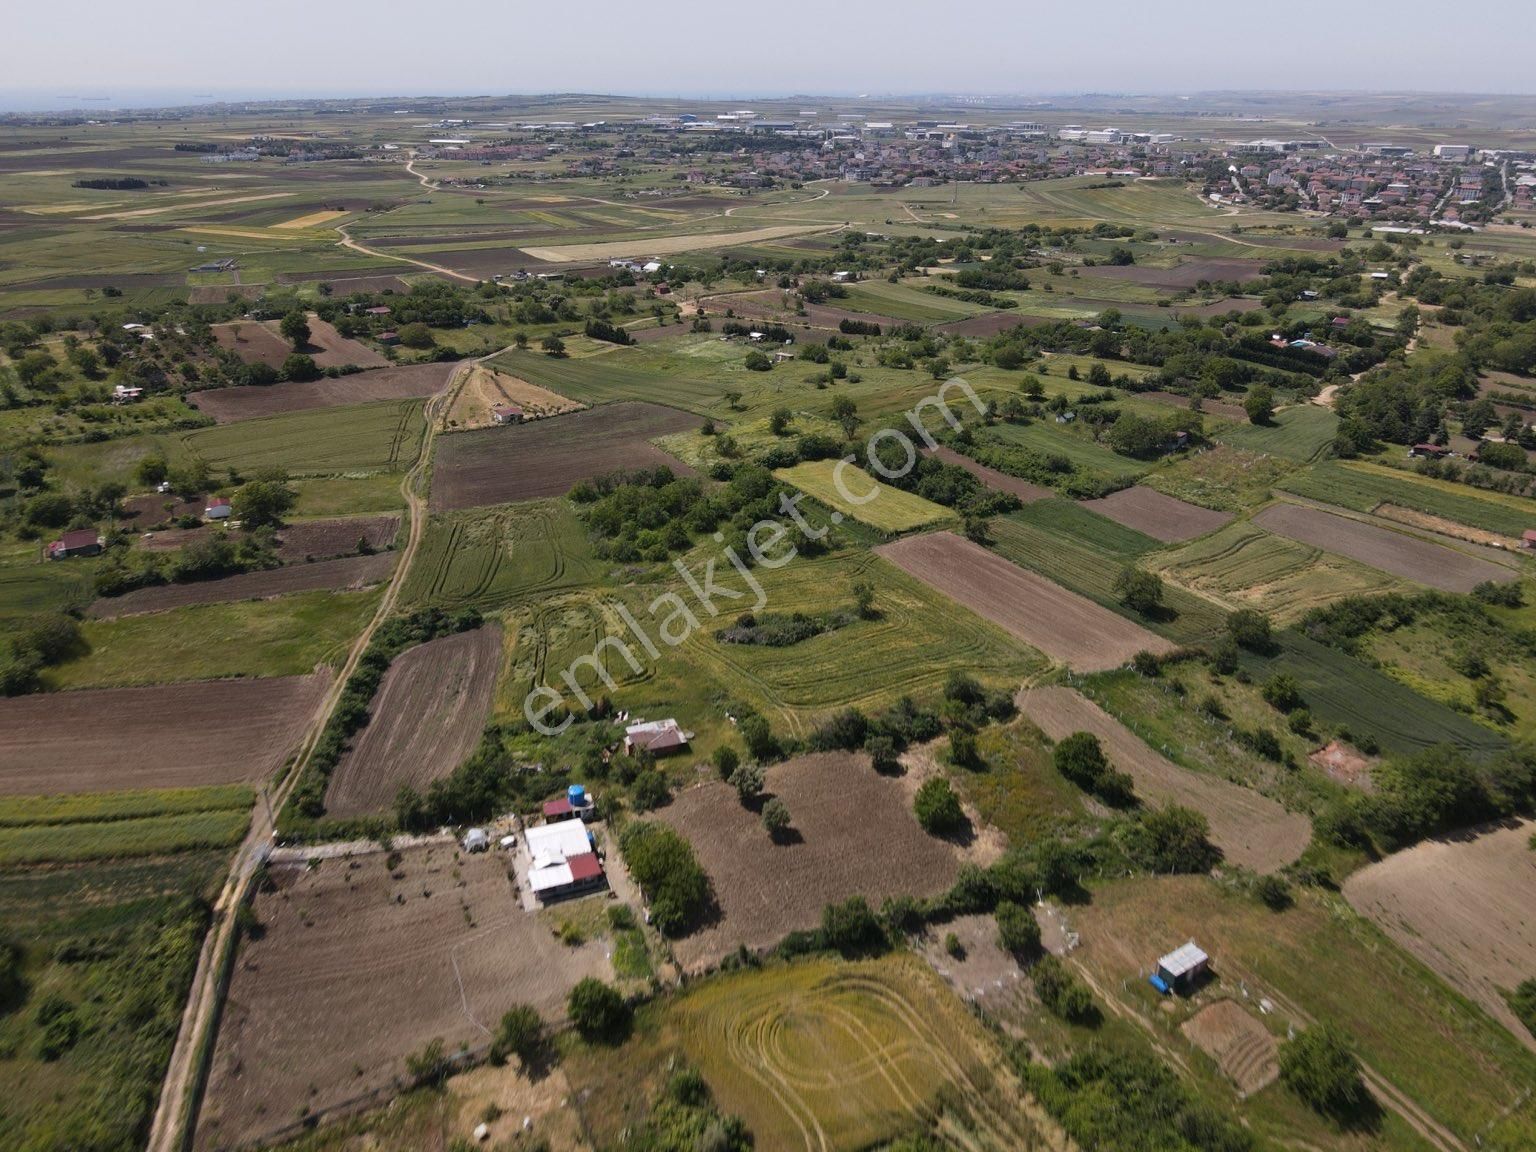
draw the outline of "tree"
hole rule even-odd
[[[970,514],[963,517],[963,531],[966,538],[974,543],[984,545],[991,540],[990,524],[986,518],[979,515]]]
[[[1095,1026],[1099,1020],[1099,1012],[1089,988],[1074,976],[1058,958],[1048,954],[1040,957],[1031,970],[1031,977],[1042,1003],[1055,1015],[1070,1022],[1086,1026]]]
[[[840,904],[827,904],[823,910],[820,936],[822,945],[848,957],[876,954],[888,947],[888,940],[881,922],[863,897],[855,896]]]
[[[762,816],[763,825],[773,840],[778,841],[790,827],[791,817],[787,806],[780,798],[774,797],[768,800],[763,809]]]
[[[954,834],[964,828],[967,821],[958,797],[947,780],[939,776],[934,776],[925,781],[918,789],[914,801],[914,812],[921,826],[932,835],[941,836]]]
[[[135,468],[134,476],[136,483],[144,487],[153,487],[165,481],[168,475],[168,465],[163,456],[153,455],[145,457],[139,461]]]
[[[713,762],[722,781],[730,781],[740,763],[740,757],[734,748],[728,745],[722,745],[716,749],[713,755]]]
[[[1030,910],[1012,901],[1004,900],[997,905],[994,916],[998,929],[1000,946],[1021,962],[1027,962],[1039,956],[1042,950],[1040,927]]]
[[[435,346],[435,339],[431,331],[425,323],[416,322],[407,324],[400,328],[398,335],[399,343],[403,346],[414,349],[422,350],[429,349]]]
[[[1266,615],[1256,609],[1244,608],[1231,613],[1227,619],[1227,630],[1232,639],[1239,645],[1252,651],[1263,653],[1270,651],[1273,645],[1270,623]]]
[[[589,1041],[615,1042],[621,1039],[631,1020],[631,1009],[618,991],[594,977],[585,977],[573,987],[567,998],[567,1009],[572,1023],[583,1038]]]
[[[1097,736],[1090,732],[1082,731],[1071,734],[1056,744],[1053,750],[1053,765],[1060,774],[1087,792],[1116,807],[1129,807],[1135,803],[1133,780],[1128,774],[1116,770],[1110,765]]]
[[[1143,615],[1151,615],[1162,607],[1164,591],[1163,582],[1157,574],[1130,565],[1122,568],[1113,585],[1113,590],[1122,604]]]
[[[747,352],[743,365],[749,370],[756,372],[765,372],[770,370],[773,365],[769,357],[759,350],[754,349]]]
[[[563,340],[552,334],[543,338],[540,346],[545,353],[552,357],[563,357],[566,353],[566,346]]]
[[[948,375],[951,369],[951,365],[948,359],[944,357],[935,357],[928,365],[929,374],[935,380],[941,380]]]
[[[518,1004],[504,1013],[498,1026],[492,1047],[493,1057],[504,1060],[508,1055],[516,1055],[525,1069],[533,1068],[546,1059],[548,1040],[544,1024],[536,1009],[526,1004]]]
[[[882,774],[896,774],[900,769],[897,746],[890,736],[882,734],[870,735],[866,743],[866,751],[870,754],[874,770]]]
[[[1157,873],[1199,874],[1207,872],[1219,862],[1221,854],[1209,841],[1209,823],[1200,812],[1177,805],[1170,805],[1164,808],[1144,811],[1136,823],[1126,828],[1126,847],[1131,858],[1142,867]]]
[[[294,310],[285,314],[280,321],[280,333],[288,340],[295,351],[301,351],[308,346],[311,335],[311,330],[305,313],[301,310]]]
[[[949,737],[949,758],[951,763],[961,767],[972,768],[979,765],[980,759],[975,735],[967,728],[958,726],[951,729]]]
[[[1276,673],[1263,684],[1262,695],[1265,701],[1282,713],[1289,713],[1302,707],[1304,702],[1295,678],[1286,673]]]
[[[1314,1025],[1282,1044],[1279,1059],[1281,1080],[1316,1111],[1341,1121],[1358,1115],[1370,1099],[1362,1079],[1359,1062],[1350,1050],[1342,1033],[1331,1024],[1325,1022]]]
[[[626,824],[619,837],[620,849],[634,879],[650,902],[652,923],[666,936],[679,936],[696,922],[709,905],[711,896],[709,881],[688,842],[665,824],[642,820]]]
[[[320,378],[321,371],[313,358],[305,353],[293,352],[286,357],[281,368],[281,376],[287,381],[306,382]]]
[[[847,396],[838,395],[833,401],[831,412],[833,418],[841,427],[846,438],[851,439],[855,434],[860,422],[855,402]]]
[[[283,517],[292,507],[296,499],[296,493],[280,479],[265,479],[252,481],[240,487],[231,498],[231,512],[247,529],[279,525]]]
[[[742,803],[747,804],[761,794],[765,784],[765,772],[761,765],[756,763],[748,763],[740,766],[735,770],[731,778],[731,782],[735,788]]]
[[[776,436],[782,436],[786,434],[792,423],[793,416],[789,408],[779,407],[772,412],[769,419],[769,429]]]
[[[862,619],[868,620],[878,618],[880,612],[874,607],[875,597],[875,589],[872,583],[865,581],[855,581],[851,588],[854,599],[856,613]]]
[[[1248,389],[1243,401],[1244,409],[1251,423],[1258,425],[1267,425],[1273,422],[1274,399],[1272,389],[1266,384],[1255,384]]]

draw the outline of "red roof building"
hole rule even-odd
[[[576,810],[567,798],[561,797],[554,800],[548,801],[543,804],[543,814],[546,820],[550,821],[567,819],[575,815]]]
[[[59,539],[49,544],[47,554],[50,559],[62,559],[74,556],[97,555],[103,550],[104,542],[95,529],[84,529],[64,533]]]
[[[601,880],[604,874],[599,860],[595,853],[590,853],[568,857],[565,862],[571,873],[571,881],[574,886],[592,883]]]

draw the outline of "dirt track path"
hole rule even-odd
[[[347,230],[347,225],[338,225],[336,230],[341,236],[338,245],[354,251],[378,258],[402,262],[467,283],[478,284],[479,279],[446,267],[400,255],[371,248],[353,239]]]
[[[428,399],[425,407],[426,427],[417,459],[400,484],[410,517],[408,537],[373,618],[354,643],[335,680],[318,707],[291,770],[253,815],[251,826],[236,855],[229,875],[212,911],[213,922],[205,938],[152,1123],[146,1152],[175,1152],[190,1145],[216,1035],[221,1002],[220,978],[236,942],[234,911],[246,897],[250,883],[270,853],[275,833],[274,815],[286,801],[308,763],[353,671],[378,628],[392,613],[423,538],[427,519],[427,503],[420,484],[430,462],[439,410],[461,380],[485,358],[462,361],[440,391]]]

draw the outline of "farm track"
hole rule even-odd
[[[372,620],[356,640],[329,691],[321,702],[291,767],[265,804],[258,807],[213,909],[213,922],[203,944],[151,1126],[146,1152],[181,1152],[191,1145],[216,1037],[226,970],[237,942],[235,911],[247,897],[251,882],[265,858],[275,831],[275,819],[312,756],[326,725],[372,637],[394,610],[425,533],[428,503],[419,490],[429,467],[439,411],[461,378],[485,358],[462,361],[443,389],[426,400],[424,429],[417,459],[403,478],[400,489],[409,513],[408,534],[397,564]]]

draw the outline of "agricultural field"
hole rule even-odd
[[[1277,502],[1253,516],[1253,524],[1306,545],[1338,554],[1378,570],[1442,590],[1465,593],[1482,582],[1513,580],[1516,574],[1504,563],[1473,556],[1410,534],[1355,521],[1321,509]]]
[[[1141,482],[1166,495],[1210,509],[1240,514],[1269,502],[1273,496],[1273,490],[1300,468],[1299,464],[1280,456],[1246,451],[1223,445],[1189,455],[1173,464],[1153,470]],[[1318,469],[1332,467],[1329,462],[1314,466]]]
[[[1056,742],[1077,731],[1088,731],[1099,737],[1113,766],[1132,775],[1137,796],[1158,805],[1179,804],[1199,810],[1210,823],[1212,843],[1221,849],[1225,861],[1260,872],[1273,872],[1298,859],[1311,837],[1311,823],[1305,816],[1286,812],[1276,801],[1212,775],[1200,774],[1172,763],[1092,702],[1068,687],[1049,687],[1024,690],[1016,700],[1022,712]]]
[[[466,431],[496,425],[493,410],[500,406],[515,406],[521,409],[527,419],[537,419],[558,415],[581,408],[583,404],[489,367],[477,366],[472,368],[461,385],[454,391],[451,402],[442,415],[439,426],[446,431]]]
[[[1018,446],[1043,455],[1064,457],[1075,467],[1094,473],[1115,477],[1138,477],[1152,467],[1149,462],[1117,454],[1106,445],[1097,443],[1085,432],[1070,431],[1077,425],[1058,425],[1051,421],[1036,421],[1026,425],[998,424],[975,433],[980,442]]]
[[[432,510],[440,512],[508,502],[565,495],[578,481],[616,470],[666,465],[681,473],[687,468],[649,443],[655,437],[696,428],[699,421],[686,413],[652,404],[618,403],[524,425],[469,432],[445,438],[437,453],[432,490]]]
[[[356,590],[386,582],[395,564],[395,556],[388,552],[290,565],[204,581],[146,587],[117,596],[98,599],[88,608],[88,616],[97,619],[113,619],[125,616],[164,611],[198,605],[270,599],[287,595],[322,590]]]
[[[1507,1027],[1517,1039],[1536,1053],[1536,1039],[1513,1015],[1505,996],[1536,969],[1536,925],[1529,916],[1531,898],[1536,892],[1536,854],[1529,846],[1536,822],[1512,820],[1500,826],[1471,830],[1465,835],[1427,841],[1360,870],[1346,881],[1342,892],[1353,908],[1377,924],[1388,936]]]
[[[398,515],[357,516],[323,520],[299,521],[288,523],[278,533],[278,557],[286,563],[321,560],[355,553],[380,552],[390,548],[399,533],[400,519]]]
[[[1493,534],[1511,543],[1536,522],[1536,509],[1528,500],[1416,475],[1397,469],[1362,461],[1328,461],[1287,478],[1276,486],[1284,491],[1366,513],[1388,514],[1383,506],[1409,510]]]
[[[836,510],[838,516],[850,516],[872,527],[888,533],[899,533],[954,518],[954,512],[921,497],[881,483],[860,468],[850,465],[839,469],[837,461],[821,460],[803,462],[775,473],[778,478]]]
[[[406,784],[423,793],[432,781],[453,771],[476,746],[491,706],[502,653],[501,629],[490,623],[480,628],[427,642],[396,658],[386,673],[370,711],[369,722],[332,771],[325,801],[327,814],[340,818],[382,814],[390,809],[400,788]]]
[[[473,605],[490,611],[542,594],[596,584],[604,571],[594,554],[585,528],[564,500],[540,500],[489,508],[446,513],[430,518],[417,560],[408,577],[402,595],[406,603],[452,608]]]
[[[875,772],[865,755],[820,752],[768,767],[764,792],[788,805],[794,833],[776,844],[763,827],[758,812],[741,802],[732,786],[717,780],[687,788],[659,813],[661,819],[689,839],[711,881],[720,910],[718,918],[672,945],[679,962],[687,972],[707,971],[742,945],[754,951],[768,950],[791,932],[816,928],[824,906],[861,894],[875,906],[889,896],[933,897],[949,888],[961,863],[971,855],[964,848],[927,834],[911,813],[915,783]]]
[[[454,368],[452,362],[375,368],[350,375],[307,382],[288,382],[262,386],[244,385],[191,393],[186,402],[221,425],[296,412],[428,397],[441,390],[449,380]]]
[[[1310,610],[1346,597],[1397,590],[1403,586],[1389,574],[1282,535],[1275,534],[1242,520],[1178,548],[1149,557],[1147,564],[1169,581],[1199,595],[1214,598],[1232,607],[1254,607],[1269,614],[1279,623],[1293,622]]]
[[[44,672],[45,685],[56,690],[117,687],[240,677],[281,677],[303,675],[337,661],[375,613],[380,593],[373,591],[299,592],[276,599],[194,605],[151,614],[85,620],[81,627],[84,652]]]
[[[195,787],[265,780],[282,765],[307,726],[327,687],[328,676],[320,674],[264,680],[232,680],[162,686],[38,694],[0,700],[0,795],[25,795]]]
[[[1135,486],[1118,491],[1103,499],[1086,501],[1084,507],[1164,543],[1180,542],[1204,535],[1222,527],[1232,519],[1231,515],[1187,503],[1144,486]]]
[[[321,475],[370,471],[404,471],[418,455],[425,428],[420,401],[396,400],[263,417],[190,433],[182,438],[183,452],[203,458],[215,469],[234,467],[247,472],[275,466],[297,475]]]
[[[965,539],[943,532],[906,539],[877,549],[882,557],[1001,627],[1020,640],[1077,670],[1090,671],[1121,666],[1139,651],[1166,652],[1174,646],[1162,637]]]
[[[1329,454],[1337,432],[1338,419],[1330,409],[1311,404],[1300,404],[1276,412],[1272,423],[1263,425],[1243,424],[1226,427],[1212,434],[1221,444],[1253,453],[1270,454],[1301,463],[1315,463]]]
[[[969,472],[989,488],[1016,496],[1025,503],[1046,499],[1055,494],[1053,489],[1034,484],[980,464],[974,460],[944,445],[938,445],[929,454],[945,463],[957,465]]]
[[[406,1075],[406,1059],[440,1038],[448,1055],[462,1048],[483,1050],[498,1019],[516,1002],[530,1003],[553,1022],[562,1016],[565,992],[583,976],[612,977],[603,941],[594,939],[574,948],[562,943],[537,918],[524,912],[508,879],[506,862],[493,853],[464,857],[451,839],[390,853],[378,851],[306,865],[301,859],[269,866],[270,885],[255,898],[254,917],[261,930],[243,941],[230,986],[195,1147],[212,1149],[297,1134],[307,1118],[362,1097],[385,1097]]]

